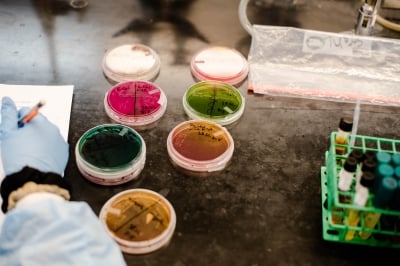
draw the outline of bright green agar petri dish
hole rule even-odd
[[[201,119],[211,121],[223,125],[228,125],[237,121],[243,115],[245,104],[245,100],[241,93],[232,85],[216,81],[202,81],[191,86],[185,93],[183,97],[183,106],[186,113],[191,119]]]

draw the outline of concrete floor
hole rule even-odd
[[[182,106],[182,97],[186,89],[194,84],[189,65],[192,54],[208,45],[222,45],[235,48],[247,56],[252,40],[240,24],[237,13],[239,0],[222,1],[214,0],[189,1],[138,0],[90,1],[86,9],[72,10],[66,2],[57,0],[2,0],[0,4],[0,82],[14,84],[75,84],[69,136],[71,156],[65,176],[72,183],[74,200],[87,201],[96,213],[111,196],[126,189],[139,187],[164,192],[178,214],[175,233],[169,246],[151,254],[137,256],[125,255],[128,265],[259,265],[399,265],[387,256],[399,254],[397,249],[373,247],[326,242],[322,238],[320,167],[324,164],[324,155],[329,146],[329,134],[337,128],[341,115],[353,113],[354,104],[258,95],[247,92],[247,81],[238,88],[246,99],[246,110],[241,120],[234,126],[228,128],[235,142],[235,150],[232,162],[224,172],[205,178],[196,178],[183,175],[170,164],[166,148],[167,136],[174,126],[187,119]],[[91,127],[110,122],[103,108],[103,95],[111,86],[103,76],[100,62],[106,50],[125,43],[144,43],[159,53],[162,62],[161,71],[155,82],[165,91],[168,99],[167,111],[155,129],[140,132],[147,145],[146,165],[138,180],[120,186],[106,187],[95,185],[83,178],[76,166],[73,151],[78,138]],[[291,26],[324,31],[341,32],[352,30],[355,22],[359,1],[326,1],[295,1],[295,6],[278,1],[249,1],[248,18],[255,24]],[[363,135],[398,139],[400,124],[397,107],[361,105],[359,133]],[[378,27],[376,35],[397,38],[397,34]]]

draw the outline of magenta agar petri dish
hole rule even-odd
[[[221,46],[214,46],[212,47],[208,47],[200,51],[193,56],[191,62],[191,70],[193,75],[197,81],[210,81],[208,80],[218,81],[234,85],[239,85],[247,76],[249,71],[247,59],[238,51],[232,48]]]
[[[105,111],[112,121],[130,126],[138,130],[151,128],[155,126],[160,118],[164,115],[167,105],[167,99],[162,89],[150,81],[129,81],[125,82],[119,83],[106,92],[104,100]]]
[[[114,48],[105,53],[102,64],[104,74],[113,84],[131,80],[147,80],[151,81],[155,79],[159,73],[161,64],[159,56],[152,48],[142,44],[126,44]]]
[[[167,141],[167,150],[172,164],[179,170],[186,174],[194,176],[206,176],[221,171],[226,168],[230,161],[234,151],[234,142],[230,134],[226,128],[214,122],[205,120],[195,120],[197,119],[183,122],[176,126],[169,134]]]

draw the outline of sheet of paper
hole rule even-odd
[[[45,100],[45,104],[39,111],[48,118],[52,122],[58,126],[63,137],[67,142],[69,127],[73,93],[73,85],[51,86],[43,85],[45,86],[37,85],[16,85],[0,84],[0,99],[4,96],[8,96],[14,100],[18,108],[25,107],[31,107],[37,104],[41,100]],[[4,177],[4,173],[1,158],[1,152],[0,155],[0,183]],[[4,217],[2,212],[0,210],[0,225]],[[2,203],[2,199],[0,197],[0,204]],[[0,102],[0,109],[1,107],[1,100]],[[0,123],[1,121],[1,115],[0,117]]]

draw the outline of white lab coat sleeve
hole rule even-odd
[[[49,265],[55,266],[62,265],[97,266],[108,265],[126,265],[120,249],[117,244],[108,234],[98,218],[86,202],[75,202],[56,199],[44,196],[42,200],[33,199],[28,203],[22,203],[6,214],[0,233],[0,264],[9,266],[20,265],[38,266]]]

